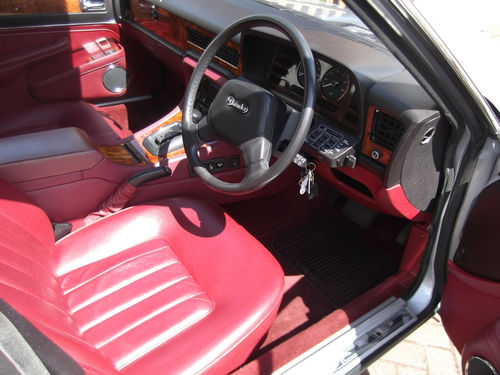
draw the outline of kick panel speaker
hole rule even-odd
[[[113,93],[117,93],[121,92],[126,89],[127,85],[127,73],[125,69],[121,67],[112,65],[104,72],[102,79],[104,87],[109,91]]]

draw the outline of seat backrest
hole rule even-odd
[[[82,339],[70,314],[59,284],[59,280],[55,274],[54,257],[54,236],[51,223],[45,213],[26,196],[14,188],[7,182],[0,180],[0,297],[19,313],[25,317],[36,327],[62,348],[86,368],[87,372],[92,373],[95,368],[105,368],[110,365],[87,342]]]
[[[29,200],[25,195],[17,191],[5,181],[0,181],[0,292],[2,297],[13,307],[17,310],[26,310],[41,323],[48,324],[55,323],[55,319],[60,324],[68,319],[64,303],[57,278],[53,271],[54,238],[50,221],[43,211]]]

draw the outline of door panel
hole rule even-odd
[[[121,45],[117,25],[112,25],[97,26],[79,26],[37,29],[14,30],[0,31],[0,91],[0,113],[19,109],[39,103],[58,101],[83,99],[91,101],[124,95],[127,89],[115,92],[106,89],[103,83],[103,76],[111,65],[126,68],[125,52]]]
[[[495,356],[500,352],[500,327],[498,323],[500,316],[500,233],[498,226],[498,215],[500,211],[500,182],[497,181],[486,188],[480,195],[473,207],[466,222],[460,243],[454,259],[449,262],[449,274],[443,297],[440,311],[446,331],[459,351],[464,354],[463,363],[473,355],[486,359],[500,369],[499,357]]]

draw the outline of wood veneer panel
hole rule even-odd
[[[131,1],[129,19],[151,31],[163,39],[184,51],[193,50],[202,54],[203,50],[197,46],[188,42],[187,31],[188,27],[201,32],[212,38],[216,35],[215,34],[199,26],[161,8],[155,8],[154,11],[146,6],[152,5],[144,0],[140,1],[143,6],[139,5],[137,1]],[[241,75],[241,57],[238,61],[238,66],[236,67],[216,57],[213,60],[218,64],[227,69],[237,76]],[[236,43],[230,41],[226,44],[240,53],[240,46]],[[158,18],[155,21],[153,14]]]
[[[112,145],[110,146],[96,146],[97,150],[107,159],[112,161],[118,164],[129,165],[134,165],[141,164],[144,162],[139,162],[130,155],[123,145]]]
[[[0,3],[0,14],[3,15],[28,14],[62,14],[81,13],[79,2],[79,0],[2,0]]]

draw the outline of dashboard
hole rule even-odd
[[[130,6],[123,19],[124,26],[130,28],[156,56],[173,70],[185,75],[192,68],[185,65],[186,60],[195,61],[218,32],[241,17],[262,13],[288,18],[299,28],[312,49],[315,59],[317,101],[314,120],[303,148],[304,152],[319,163],[318,171],[329,182],[346,195],[364,205],[379,211],[416,220],[422,212],[430,210],[441,180],[441,162],[449,130],[449,126],[429,96],[399,62],[379,43],[373,43],[339,27],[334,28],[249,0],[219,0],[207,6],[206,0],[170,0],[130,1]],[[200,111],[206,112],[219,87],[228,79],[242,76],[267,88],[283,99],[289,107],[299,110],[303,95],[303,71],[297,52],[279,32],[269,29],[259,29],[246,32],[234,38],[221,48],[210,66],[211,76],[206,76],[201,86],[197,102]]]

